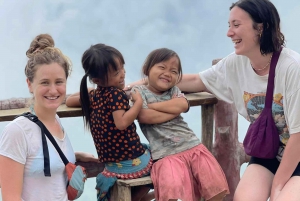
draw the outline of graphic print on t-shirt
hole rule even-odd
[[[272,114],[279,134],[280,140],[285,146],[289,137],[289,133],[284,114],[283,107],[283,98],[282,94],[278,93],[279,94],[274,94],[273,98],[272,109]],[[257,118],[258,118],[262,111],[265,105],[265,93],[253,94],[246,92],[244,92],[243,98],[245,103],[246,109],[247,107],[248,118],[252,124]]]

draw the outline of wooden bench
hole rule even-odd
[[[132,179],[128,180],[118,179],[112,189],[111,192],[112,197],[111,198],[112,201],[131,201],[131,187],[138,186],[146,185],[148,184],[152,184],[152,181],[149,175],[146,177],[136,179]]]
[[[201,140],[204,145],[211,151],[212,150],[213,134],[214,110],[214,106],[218,101],[214,96],[210,94],[205,92],[197,93],[186,94],[187,99],[189,100],[190,106],[201,106],[201,112],[202,116],[201,121],[202,129]],[[153,183],[149,176],[142,178],[127,180],[118,179],[111,191],[113,201],[131,201],[131,187],[145,185]],[[57,114],[62,118],[75,117],[82,116],[81,108],[70,108],[65,105],[61,105],[58,109]],[[14,119],[18,115],[28,111],[28,108],[20,108],[22,109],[0,110],[0,121],[10,121]],[[88,173],[88,177],[94,177],[104,169],[104,164],[98,163],[86,162],[76,162],[85,167]]]

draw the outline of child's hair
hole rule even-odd
[[[86,74],[82,78],[80,86],[80,98],[83,115],[85,122],[85,127],[89,129],[90,121],[90,102],[88,90],[87,85],[87,78],[88,76],[90,81],[95,78],[100,80],[104,83],[108,83],[108,74],[109,70],[118,70],[118,63],[125,64],[122,54],[116,49],[110,46],[103,44],[97,44],[93,45],[83,53],[82,60],[82,66]]]
[[[179,57],[175,51],[165,48],[161,48],[159,49],[153,50],[147,57],[143,65],[142,70],[143,76],[149,76],[149,73],[152,67],[156,64],[161,62],[166,61],[173,57],[175,57],[178,59],[179,63],[178,69],[179,73],[177,83],[181,81],[182,77],[182,71],[181,62]]]
[[[27,63],[25,67],[25,74],[27,78],[28,78],[30,82],[33,82],[34,77],[37,70],[37,66],[45,64],[57,63],[64,69],[66,76],[67,79],[71,71],[71,62],[68,57],[65,56],[59,49],[54,47],[54,41],[52,37],[48,34],[41,34],[37,36],[36,36],[32,42],[31,43],[29,48],[26,52],[26,56],[29,58]]]

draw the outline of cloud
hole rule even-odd
[[[24,69],[27,60],[25,53],[31,41],[37,34],[48,33],[52,35],[57,45],[73,62],[73,72],[68,82],[68,94],[79,90],[79,83],[83,74],[80,60],[83,52],[92,44],[103,43],[113,46],[120,50],[124,56],[127,70],[126,79],[128,83],[141,78],[140,69],[143,62],[149,52],[156,48],[165,47],[175,50],[180,56],[184,73],[196,73],[210,67],[212,59],[224,57],[233,51],[233,45],[226,35],[228,24],[229,7],[233,1],[229,0],[216,1],[206,0],[197,1],[193,0],[174,0],[154,1],[146,0],[140,1],[136,0],[126,1],[117,0],[87,1],[77,1],[67,0],[41,1],[27,0],[23,1],[12,0],[8,1],[0,1],[0,10],[1,16],[0,25],[1,29],[0,36],[1,40],[0,53],[1,57],[0,64],[0,99],[16,97],[30,97],[25,81]],[[300,28],[297,24],[297,19],[300,19],[300,2],[296,0],[289,0],[288,5],[285,1],[273,0],[274,5],[278,8],[282,23],[282,28],[287,40],[287,45],[300,53]],[[85,150],[93,152],[93,143],[91,138],[85,138],[89,133],[84,134],[82,118],[70,118],[62,120],[76,150]],[[184,116],[193,130],[200,136],[200,111],[198,107],[192,108],[188,115]],[[248,124],[240,117],[239,122],[239,136],[241,141]],[[86,189],[88,196],[94,196],[94,187],[92,183]],[[8,122],[1,122],[0,127],[0,133]],[[75,130],[73,125],[78,125]]]

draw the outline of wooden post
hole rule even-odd
[[[212,150],[213,143],[212,145],[213,139],[213,129],[214,115],[213,117],[214,111],[214,105],[202,105],[201,108],[201,112],[202,116],[201,121],[202,119],[202,132],[201,139],[202,143],[206,146],[209,151],[213,151]]]
[[[214,115],[215,123],[215,142],[213,148],[213,154],[216,158],[223,170],[226,176],[230,190],[230,194],[225,197],[224,201],[232,201],[234,196],[235,190],[240,180],[240,168],[243,163],[249,162],[250,156],[246,155],[244,151],[243,145],[238,140],[238,114],[234,105],[219,100],[215,107]],[[213,64],[217,62],[215,60]]]

